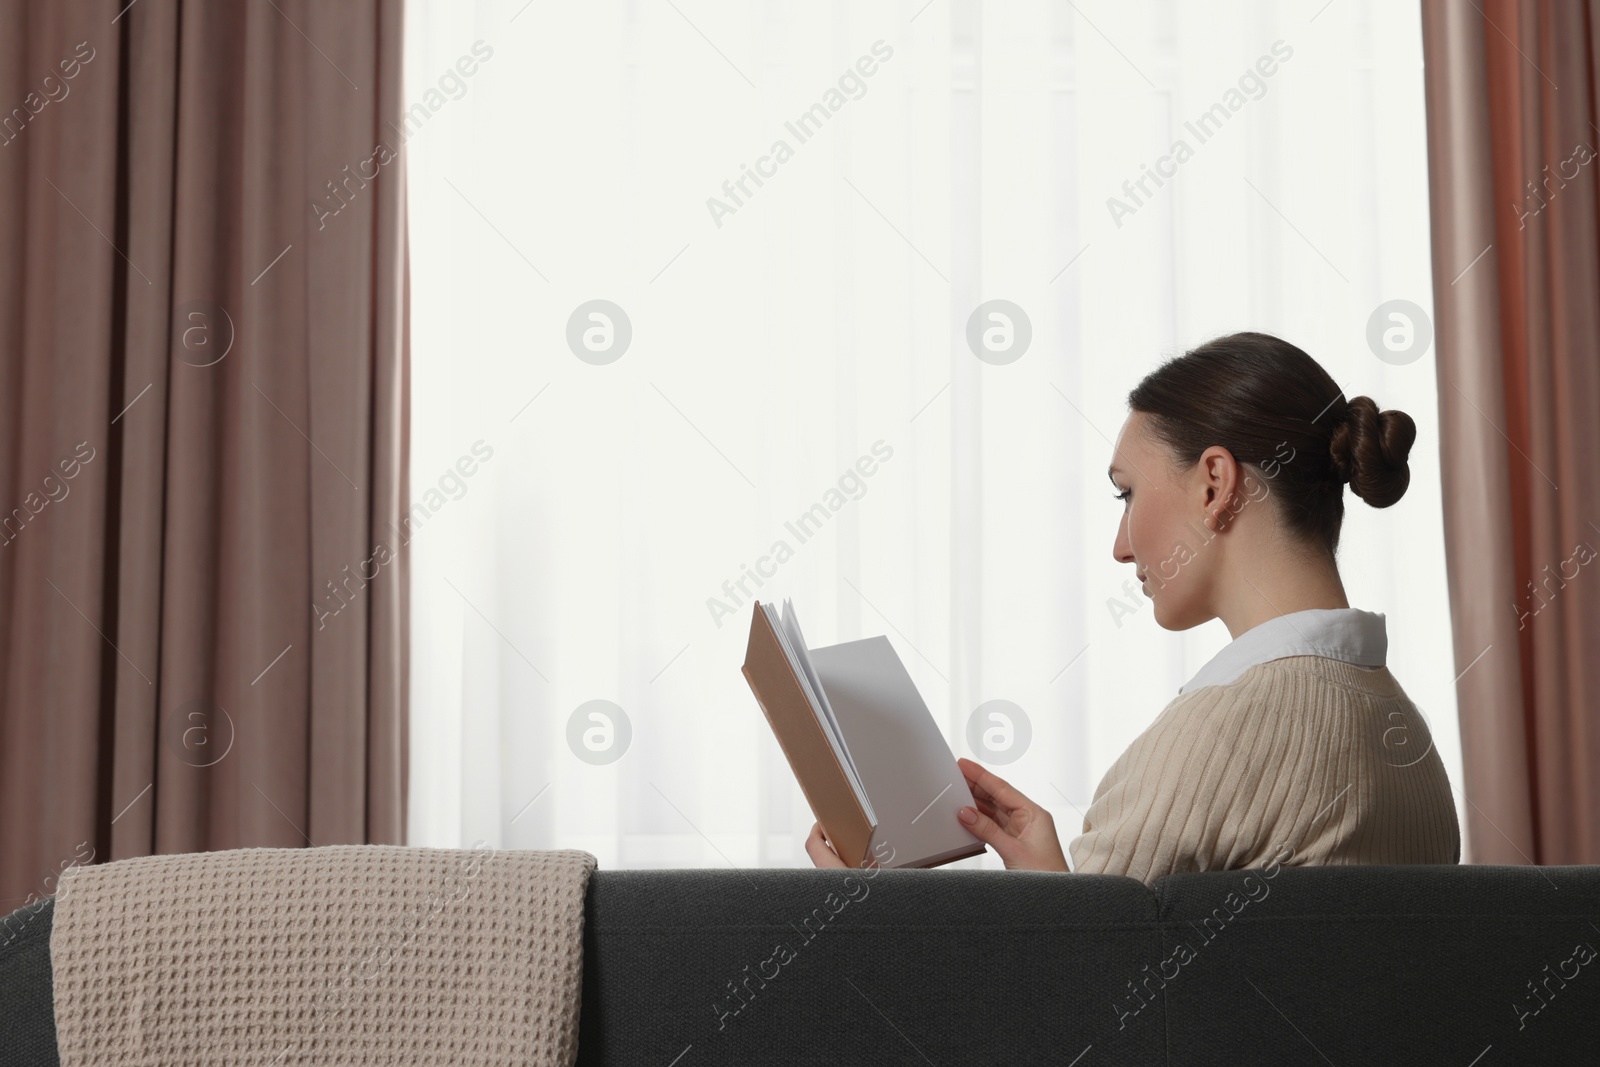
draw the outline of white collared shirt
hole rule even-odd
[[[1283,657],[1308,655],[1326,657],[1369,669],[1385,666],[1387,643],[1385,615],[1352,608],[1308,609],[1272,618],[1242,633],[1221,650],[1178,690],[1182,694],[1204,686],[1223,685],[1235,680],[1251,667]]]

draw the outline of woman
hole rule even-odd
[[[1241,868],[1269,864],[1458,863],[1459,831],[1448,778],[1417,709],[1385,666],[1385,617],[1350,607],[1335,563],[1346,486],[1373,507],[1390,507],[1407,489],[1415,424],[1403,411],[1382,411],[1367,397],[1346,398],[1325,370],[1300,348],[1267,334],[1240,333],[1212,341],[1155,369],[1133,391],[1108,472],[1124,507],[1113,550],[1116,560],[1132,565],[1161,627],[1182,631],[1220,617],[1233,637],[1109,768],[1070,847],[1073,871],[1127,875],[1148,882],[1174,872]],[[1067,871],[1051,814],[972,760],[960,760],[976,805],[960,809],[962,822],[1012,869]],[[815,825],[806,848],[817,866],[843,866]]]

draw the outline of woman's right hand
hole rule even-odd
[[[1065,872],[1069,869],[1050,813],[1030,800],[1005,781],[970,759],[960,758],[958,762],[971,790],[976,806],[961,807],[958,815],[963,826],[998,853],[1007,869]]]

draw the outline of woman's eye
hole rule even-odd
[[[1121,492],[1114,495],[1114,499],[1121,501],[1127,501],[1131,496],[1131,489],[1126,489]]]

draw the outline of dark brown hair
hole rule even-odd
[[[1317,362],[1297,346],[1268,334],[1248,332],[1220,337],[1172,359],[1145,377],[1128,395],[1130,409],[1149,415],[1155,432],[1182,466],[1193,465],[1208,446],[1224,446],[1238,462],[1259,468],[1287,526],[1301,538],[1336,552],[1344,512],[1343,487],[1348,481],[1353,492],[1374,507],[1389,507],[1401,498],[1409,484],[1408,455],[1416,437],[1415,423],[1404,411],[1381,411],[1370,397],[1345,398],[1340,388]]]

